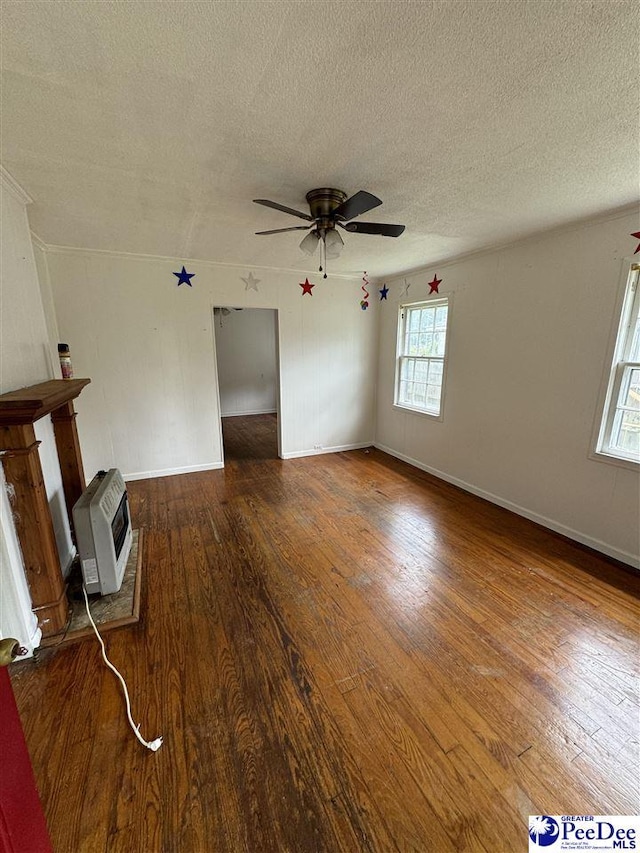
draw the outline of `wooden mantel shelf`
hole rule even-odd
[[[32,423],[59,408],[77,397],[83,389],[91,380],[87,378],[63,380],[65,379],[51,380],[0,395],[0,425],[16,425]]]

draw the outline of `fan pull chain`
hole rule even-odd
[[[326,267],[326,247],[324,234],[322,234],[320,242],[321,243],[320,254],[320,258],[321,262],[319,267],[319,271],[323,273],[323,266],[325,271],[323,277],[325,279],[327,278]]]

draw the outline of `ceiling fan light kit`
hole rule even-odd
[[[336,226],[353,233],[370,234],[393,237],[399,237],[403,232],[406,226],[381,223],[350,222],[357,217],[381,204],[381,199],[362,189],[349,198],[344,191],[333,188],[319,188],[309,191],[305,197],[310,209],[308,214],[267,199],[253,199],[254,203],[266,206],[311,222],[310,226],[300,226],[256,232],[257,235],[268,235],[287,231],[302,230],[310,231],[300,243],[300,248],[308,255],[312,255],[319,243],[321,253],[320,270],[327,279],[326,260],[338,258],[345,244]]]
[[[324,239],[327,259],[336,259],[339,257],[344,246],[344,242],[339,232],[334,229],[325,232]]]
[[[317,231],[313,230],[307,234],[300,244],[300,249],[308,255],[311,256],[316,250],[320,236]]]

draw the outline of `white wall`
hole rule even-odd
[[[49,274],[46,247],[32,234],[33,249],[40,291],[42,310],[44,317],[49,345],[48,354],[51,369],[51,373],[54,378],[61,378],[61,372],[57,347],[60,340],[57,324]]]
[[[28,198],[7,173],[0,174],[2,215],[0,233],[1,247],[0,301],[2,308],[0,323],[0,394],[53,378],[49,339],[26,211]],[[40,634],[35,617],[31,611],[31,601],[25,578],[21,554],[13,523],[11,504],[7,497],[5,479],[0,476],[0,633],[14,636],[30,650],[39,644]],[[51,509],[61,563],[67,567],[74,553],[67,519],[60,471],[51,421],[48,417],[36,423],[36,437],[41,441],[40,455],[44,478]]]
[[[271,310],[246,308],[240,311],[230,309],[229,313],[218,312],[215,316],[215,339],[221,415],[226,416],[277,412],[276,314]]]
[[[405,277],[411,284],[409,302],[425,298],[435,271],[442,280],[440,295],[452,295],[448,373],[443,422],[393,408],[397,313],[404,277],[388,281],[389,297],[381,309],[376,444],[403,459],[632,565],[638,564],[639,539],[638,532],[640,481],[638,472],[589,458],[593,428],[623,258],[634,250],[629,233],[638,229],[637,216],[621,214],[610,219],[581,224],[499,250],[439,266]]]
[[[296,273],[254,269],[259,291],[244,289],[248,270],[201,261],[183,261],[189,273],[196,273],[191,286],[179,285],[173,272],[181,269],[183,259],[178,260],[55,248],[46,252],[60,335],[70,345],[75,375],[93,380],[77,401],[79,431],[87,479],[100,468],[119,467],[128,479],[221,467],[222,458],[212,310],[216,305],[278,309],[281,381],[279,414],[284,458],[313,452],[317,444],[326,450],[362,446],[372,443],[377,326],[374,307],[367,312],[360,311],[360,280],[310,278],[317,283],[312,296],[303,296]]]
[[[63,490],[59,463],[51,418],[47,416],[34,424],[36,436],[41,442],[39,452],[59,556],[64,576],[68,575],[76,551],[72,541]],[[44,356],[49,362],[50,374],[47,378],[61,378],[61,373],[57,349],[59,338],[48,269],[45,247],[31,235],[41,301],[41,311],[45,324],[48,344]]]

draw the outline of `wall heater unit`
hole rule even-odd
[[[115,593],[120,589],[132,542],[132,532],[126,488],[122,475],[117,468],[99,472],[73,507],[73,520],[85,587],[88,594],[99,593],[103,595]]]

